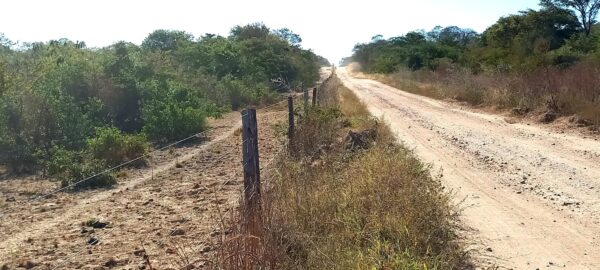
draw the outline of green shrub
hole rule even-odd
[[[117,183],[115,175],[111,172],[104,173],[92,178],[88,179],[87,178],[103,172],[107,169],[107,165],[100,160],[96,160],[92,159],[87,161],[73,163],[67,167],[61,178],[61,186],[64,187],[74,184],[73,189],[96,188],[111,187]]]
[[[66,172],[73,164],[78,163],[78,159],[82,153],[76,153],[78,152],[68,150],[61,147],[54,147],[51,151],[50,157],[46,163],[45,168],[49,176],[58,176]]]
[[[319,155],[322,148],[327,147],[333,143],[338,134],[338,128],[342,127],[343,121],[340,110],[336,108],[320,108],[311,109],[298,126],[295,132],[294,138],[290,143],[290,153],[296,156],[307,156],[314,157]]]
[[[140,134],[140,135],[123,134],[119,129],[112,127],[108,128],[96,128],[96,137],[88,140],[88,150],[93,159],[103,160],[108,166],[115,166],[121,163],[135,159],[146,154],[150,147],[145,136]],[[141,159],[133,164],[138,166],[145,164],[145,160]]]
[[[217,107],[214,103],[203,98],[198,90],[182,83],[170,80],[154,80],[146,83],[145,87],[149,94],[147,101],[142,107],[142,117],[145,123],[143,130],[151,139],[162,142],[178,140],[202,131],[206,128],[206,117],[216,117],[221,115],[222,109]]]
[[[235,79],[233,76],[229,75],[222,78],[217,85],[217,90],[226,94],[232,110],[236,110],[245,105],[256,105],[272,97],[275,93],[269,89],[267,85],[255,82],[246,82],[245,80]]]

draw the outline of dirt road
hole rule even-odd
[[[473,244],[474,254],[482,268],[494,266],[518,269],[600,269],[600,143],[597,139],[554,132],[542,126],[507,123],[502,116],[474,112],[456,105],[408,93],[372,80],[354,78],[341,67],[337,72],[344,85],[352,90],[366,103],[373,114],[386,120],[399,139],[414,150],[424,161],[432,163],[435,173],[440,172],[444,185],[455,193],[456,199],[463,208],[462,219],[469,228],[468,233]]]

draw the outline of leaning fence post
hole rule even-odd
[[[305,88],[303,88],[303,92],[304,108],[304,115],[306,115],[308,110],[308,90]]]
[[[250,212],[249,213],[260,208],[260,173],[259,164],[258,141],[258,133],[256,113],[256,109],[247,109],[242,112],[242,125],[243,143],[242,147],[243,155],[244,194],[244,199],[245,205]]]
[[[312,90],[312,106],[315,107],[317,102],[317,87],[314,87]]]
[[[295,130],[294,121],[294,115],[293,100],[293,96],[288,96],[288,118],[289,122],[288,133],[288,139],[291,140],[293,139],[294,134]]]

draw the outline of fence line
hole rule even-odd
[[[67,190],[77,185],[118,169],[142,159],[148,157],[156,153],[184,142],[200,136],[214,129],[215,128],[209,128],[205,130],[169,144],[165,146],[155,149],[150,152],[107,169],[85,178],[72,183],[64,187],[62,187],[42,195],[37,196],[29,202],[35,202],[49,197],[53,195],[62,191]],[[280,105],[287,100],[283,100],[278,102],[262,108],[260,109],[266,109],[274,107]],[[0,213],[0,217],[3,217],[8,211]]]
[[[87,181],[103,174],[119,168],[143,158],[148,157],[157,152],[168,148],[191,139],[199,136],[214,129],[208,129],[204,131],[190,136],[181,140],[172,143],[163,147],[156,149],[151,152],[129,161],[123,163],[108,169],[92,176],[76,182],[70,185],[54,191],[45,195],[36,197],[35,200],[48,197],[63,190],[65,190],[78,184],[82,182]],[[101,237],[97,235],[95,237],[96,241],[94,243],[85,245],[81,252],[78,252],[67,257],[66,261],[74,257],[84,253],[88,247],[92,246],[92,247],[100,243],[105,237]],[[281,101],[262,108],[263,110],[277,106],[287,101],[287,98]],[[266,165],[267,167],[275,158],[284,148],[281,148],[270,160]],[[219,159],[211,162],[211,166],[223,161],[223,159]],[[178,226],[184,225],[191,221],[191,219],[187,219]],[[224,186],[224,182],[217,191],[215,188],[215,193],[221,191]],[[172,230],[167,237],[173,236],[176,230]],[[193,216],[200,218],[195,212],[191,212]],[[65,263],[63,263],[54,267],[53,269],[57,269],[59,267]],[[198,194],[201,192],[200,190],[195,193]],[[108,232],[103,231],[104,235]],[[247,140],[241,143],[244,144]],[[128,254],[128,252],[123,254]],[[222,228],[223,231],[225,228]]]
[[[123,167],[134,162],[153,155],[158,152],[200,136],[210,131],[214,130],[214,128],[210,128],[208,129],[162,147],[155,149],[150,152],[133,159],[114,166],[103,171],[55,190],[43,195],[38,196],[30,201],[33,202],[47,198],[57,193],[71,188],[79,184]],[[82,251],[66,257],[65,261],[55,266],[51,269],[57,269],[73,257],[83,254],[89,247],[93,248],[99,244],[107,233],[109,231],[102,231],[104,235],[100,236],[100,234],[94,236],[95,240],[91,243],[87,243]],[[290,145],[288,140],[267,162],[262,168],[266,168],[270,166],[279,155],[283,151]],[[288,102],[288,98],[265,107],[260,108],[262,111],[279,105],[285,102]],[[290,94],[291,97],[295,97],[305,94],[303,93]],[[313,91],[313,104],[315,104],[316,97],[314,96],[317,91]],[[331,75],[320,84],[322,85],[326,83],[332,75]],[[188,223],[192,219],[187,219],[181,224],[183,225]],[[219,159],[212,162],[213,165],[223,160]],[[217,191],[215,188],[215,192],[221,191],[224,186],[224,183]],[[167,236],[172,236],[176,230],[174,230]],[[0,217],[4,216],[8,211],[0,214]],[[246,140],[242,142],[242,147],[248,141]],[[245,192],[248,187],[244,187]],[[259,166],[258,171],[262,170]],[[254,138],[258,141],[258,137]],[[192,213],[196,216],[195,212]],[[223,231],[226,228],[222,228]],[[225,233],[224,231],[220,233]]]

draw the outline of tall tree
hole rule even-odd
[[[193,39],[192,35],[183,31],[171,30],[156,30],[149,34],[144,40],[140,46],[144,49],[153,50],[168,51],[172,51],[177,49],[183,44],[187,43],[191,43]]]
[[[281,28],[283,29],[278,29],[273,31],[276,36],[278,36],[284,40],[288,41],[291,45],[295,46],[299,46],[302,42],[302,38],[297,34],[287,28]]]
[[[600,10],[600,0],[541,0],[541,5],[548,8],[556,8],[569,9],[575,11],[582,25],[585,35],[588,36],[591,34],[592,27],[596,22],[596,18]]]

